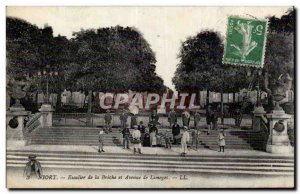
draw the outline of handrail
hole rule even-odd
[[[25,131],[27,134],[30,133],[36,129],[41,126],[40,120],[41,114],[42,113],[36,113],[31,117],[30,117],[28,122],[27,122],[25,127]]]

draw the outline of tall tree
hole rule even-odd
[[[223,48],[223,44],[219,34],[217,32],[209,31],[203,31],[193,37],[189,37],[182,45],[179,56],[180,62],[177,67],[173,81],[177,90],[180,91],[193,92],[197,92],[200,90],[207,90],[207,96],[209,96],[209,91],[224,92],[236,92],[248,85],[249,81],[246,77],[247,70],[238,66],[231,66],[222,64]]]
[[[66,71],[72,63],[73,59],[72,48],[71,42],[66,37],[60,36],[54,37],[52,28],[47,25],[43,28],[39,28],[21,19],[11,17],[7,17],[6,24],[7,22],[7,74],[11,77],[20,79],[24,79],[25,76],[31,76],[31,86],[30,91],[38,93],[42,91],[46,94],[46,84],[48,79],[49,85],[49,92],[56,93],[58,94],[58,108],[60,104],[60,92],[68,85],[65,77]],[[52,72],[50,76],[42,75],[44,71]],[[56,71],[58,75],[55,74]]]
[[[28,72],[34,70],[40,66],[40,61],[39,44],[38,40],[41,35],[40,30],[38,27],[18,18],[7,17],[6,22],[6,39],[7,45],[6,49],[7,53],[6,58],[7,56],[7,74],[13,75],[15,76],[23,74]]]
[[[156,62],[154,54],[146,40],[142,36],[135,28],[116,26],[116,27],[83,30],[74,34],[72,41],[75,46],[75,55],[74,66],[72,66],[70,79],[76,80],[74,87],[88,92],[90,100],[92,97],[92,91],[115,92],[126,92],[130,89],[136,91],[160,90],[164,87],[162,79],[157,76],[155,72],[155,62]],[[91,112],[91,99],[90,101],[88,111]]]
[[[270,88],[273,88],[276,83],[276,81],[281,74],[289,73],[292,78],[294,78],[294,41],[295,19],[295,11],[296,10],[292,9],[287,11],[289,12],[280,18],[276,18],[275,16],[269,18],[269,32],[267,38],[266,50],[265,57],[265,67],[264,65],[265,79],[266,87],[263,89],[268,93],[269,101],[269,105],[272,106],[272,97],[271,93]]]
[[[96,30],[84,30],[74,33],[74,38],[69,41],[66,37],[60,36],[54,37],[52,28],[47,25],[41,29],[23,20],[15,18],[7,18],[7,47],[8,73],[14,74],[32,74],[34,84],[33,91],[43,90],[45,92],[45,85],[49,80],[49,91],[60,94],[63,89],[80,90],[84,91],[89,95],[91,100],[92,91],[123,92],[130,90],[142,92],[147,91],[161,91],[165,90],[162,79],[155,73],[155,56],[148,43],[137,29],[128,27],[126,28],[119,26],[108,28],[100,28]],[[40,73],[46,70],[53,73],[57,71],[58,75],[47,77]],[[60,95],[58,95],[58,102],[57,107],[60,107]],[[91,103],[89,103],[89,111],[91,111]]]

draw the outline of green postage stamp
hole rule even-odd
[[[247,19],[234,16],[230,16],[228,19],[227,31],[226,40],[223,58],[223,63],[230,64],[245,65],[260,68],[262,68],[264,63],[264,55],[268,22],[267,20]]]

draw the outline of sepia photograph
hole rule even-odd
[[[295,157],[296,144],[295,135],[295,90],[296,86],[295,65],[296,7],[292,6],[6,6],[6,48],[6,188],[11,189],[27,188],[92,189],[296,189]]]

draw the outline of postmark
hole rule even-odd
[[[251,66],[253,67],[262,68],[264,63],[264,54],[265,48],[266,38],[268,27],[268,20],[249,19],[243,18],[236,16],[229,16],[228,19],[227,29],[223,59],[223,63],[227,64],[242,65]]]

